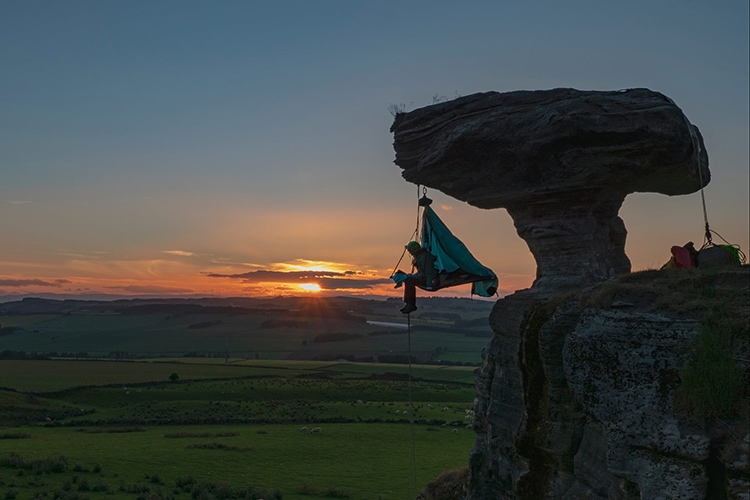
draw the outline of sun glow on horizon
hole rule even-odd
[[[320,286],[320,285],[313,283],[308,283],[306,284],[302,284],[298,285],[298,287],[306,291],[311,292],[318,292],[322,290]]]

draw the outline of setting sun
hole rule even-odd
[[[300,288],[306,291],[313,292],[321,291],[321,289],[320,285],[312,283],[307,283],[309,284],[304,284],[298,285],[299,287]]]

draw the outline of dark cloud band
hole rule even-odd
[[[277,271],[259,270],[250,272],[238,274],[222,274],[210,273],[207,277],[242,279],[245,283],[275,282],[286,283],[298,281],[303,282],[308,282],[313,279],[349,276],[359,274],[354,271],[335,272],[333,271],[291,271],[287,272]]]
[[[67,280],[55,280],[55,282],[49,282],[38,279],[23,279],[19,280],[7,279],[0,279],[0,286],[13,287],[37,286],[41,286],[58,287],[65,283],[71,283]]]

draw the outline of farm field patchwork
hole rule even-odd
[[[173,358],[141,361],[69,360],[0,360],[0,374],[1,386],[24,392],[50,392],[79,386],[141,383],[167,381],[172,373],[177,373],[181,380],[193,380],[248,377],[295,377],[304,375],[358,377],[387,373],[399,374],[406,378],[409,370],[408,365],[376,363],[338,363],[326,361],[229,360],[229,364],[219,358]],[[416,365],[411,368],[413,378],[473,384],[475,367]]]
[[[465,466],[474,438],[473,431],[464,427],[472,422],[473,383],[455,382],[473,373],[468,367],[415,366],[412,371],[421,378],[411,384],[413,403],[409,405],[404,366],[390,365],[266,361],[228,366],[195,359],[196,363],[75,361],[0,361],[0,370],[8,371],[5,363],[14,363],[16,387],[42,386],[40,374],[60,373],[62,378],[54,389],[36,389],[34,396],[11,390],[0,392],[0,413],[7,422],[0,430],[0,489],[14,492],[16,499],[35,498],[43,492],[63,498],[169,498],[254,498],[261,498],[261,487],[266,498],[307,499],[323,498],[388,499],[412,496],[443,471]],[[18,407],[28,415],[24,423],[7,421]],[[413,436],[417,490],[412,492],[411,454]],[[168,373],[181,373],[175,382],[168,381]],[[116,371],[111,365],[121,365],[134,371]],[[188,373],[201,376],[188,379]],[[322,432],[309,432],[319,426]]]

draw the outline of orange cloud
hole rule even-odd
[[[179,250],[167,250],[161,252],[165,253],[180,256],[195,256],[196,254],[192,252],[183,251]]]
[[[354,273],[353,271],[347,271],[347,268],[352,267],[348,264],[323,261],[314,261],[303,259],[296,259],[290,263],[276,263],[271,266],[276,270],[285,272],[292,271],[316,271],[335,272]]]

